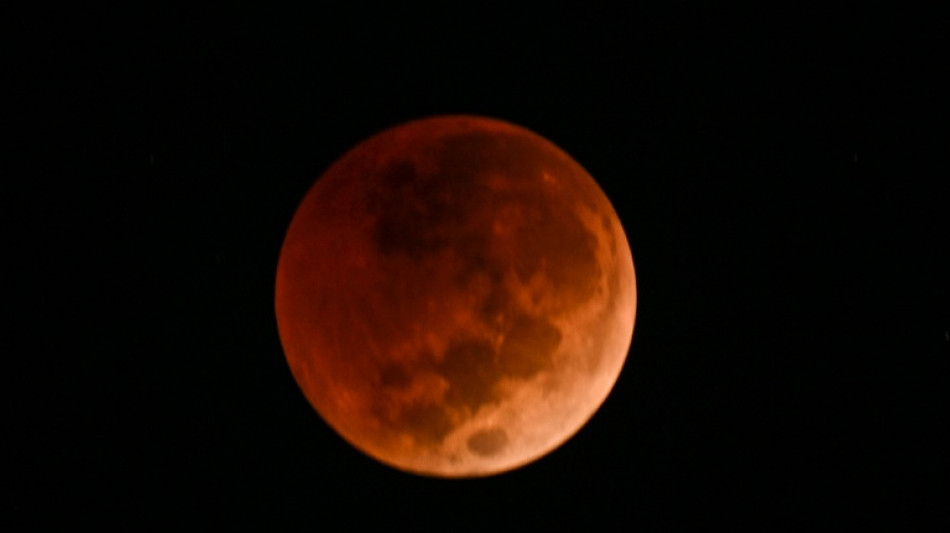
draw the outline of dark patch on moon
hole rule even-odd
[[[403,365],[393,364],[387,364],[380,369],[380,385],[385,388],[392,388],[401,389],[408,388],[413,379],[412,375]]]
[[[525,201],[523,220],[517,239],[520,245],[516,253],[511,255],[512,266],[520,279],[525,283],[537,272],[541,272],[556,290],[559,309],[570,309],[584,302],[594,294],[601,275],[601,268],[596,253],[598,245],[597,236],[584,225],[570,206],[532,199]]]
[[[396,428],[404,428],[414,435],[422,436],[420,443],[435,445],[440,443],[453,430],[452,411],[461,410],[473,413],[483,406],[503,399],[497,385],[505,378],[529,379],[552,367],[553,356],[561,341],[562,335],[559,329],[546,319],[529,315],[515,309],[500,346],[496,347],[486,340],[473,337],[462,337],[450,343],[441,359],[437,360],[429,354],[409,368],[396,364],[387,365],[380,370],[379,383],[382,388],[399,391],[409,389],[413,383],[413,376],[433,372],[442,376],[449,383],[444,398],[440,403],[424,403],[401,406],[397,412],[384,416],[385,409],[380,405],[375,411],[381,420]]]
[[[508,444],[508,437],[504,430],[497,428],[483,429],[476,432],[469,437],[466,444],[469,450],[478,455],[484,457],[489,457],[495,455],[504,449]]]
[[[496,399],[493,386],[499,377],[494,367],[495,350],[488,342],[475,339],[464,339],[450,344],[437,369],[449,383],[446,400],[451,405],[456,407],[463,406],[473,410]]]
[[[505,336],[500,349],[499,360],[499,367],[504,375],[520,378],[530,378],[542,371],[548,369],[552,364],[552,356],[560,344],[562,335],[559,329],[546,319],[527,315],[519,315],[513,320],[510,330]]]
[[[405,254],[417,260],[451,246],[465,246],[467,240],[478,236],[465,230],[466,216],[460,216],[460,208],[464,206],[459,197],[460,192],[458,184],[444,176],[432,175],[419,171],[411,161],[401,160],[391,164],[382,171],[367,196],[367,210],[376,220],[373,236],[378,251],[384,255]]]
[[[401,411],[398,418],[398,427],[405,430],[423,445],[440,445],[444,439],[454,428],[454,424],[445,407],[434,404],[416,404],[404,407]]]
[[[451,183],[461,183],[470,188],[462,201],[469,205],[460,205],[459,213],[475,212],[488,206],[497,213],[509,207],[519,214],[514,240],[521,245],[515,253],[497,259],[509,262],[523,282],[542,269],[558,290],[567,295],[571,306],[592,295],[601,274],[596,252],[598,241],[596,235],[586,228],[577,216],[570,202],[580,201],[562,192],[552,192],[543,182],[543,172],[547,169],[567,172],[564,161],[554,148],[520,135],[502,135],[492,132],[472,132],[445,137],[436,153],[444,179]],[[505,190],[492,190],[485,180],[494,175],[504,176]],[[483,255],[488,250],[476,250]]]
[[[428,224],[421,224],[430,219],[437,221],[442,218],[437,205],[427,199],[418,197],[422,193],[416,169],[411,163],[402,161],[392,164],[380,177],[380,187],[374,188],[368,200],[368,210],[378,218],[374,230],[374,237],[379,253],[390,254],[401,252],[417,258],[422,255],[445,245],[438,234],[427,229]]]
[[[427,170],[421,170],[417,160],[403,159],[390,162],[375,178],[366,198],[366,209],[374,221],[372,239],[381,256],[400,255],[421,263],[448,249],[459,259],[455,280],[459,287],[468,287],[476,277],[489,282],[490,288],[475,310],[479,319],[501,338],[500,344],[463,332],[449,344],[441,358],[422,353],[410,369],[395,363],[380,370],[380,387],[403,392],[413,386],[413,376],[433,372],[445,378],[449,385],[442,402],[400,406],[383,421],[395,428],[404,428],[426,444],[438,445],[453,429],[452,413],[459,410],[473,413],[482,406],[501,400],[497,383],[506,378],[529,379],[550,368],[563,334],[548,318],[529,313],[505,284],[505,276],[512,272],[523,284],[540,274],[553,288],[551,314],[572,309],[596,295],[602,268],[597,258],[598,237],[581,222],[573,202],[580,200],[545,185],[543,172],[569,172],[555,149],[518,135],[500,135],[496,132],[475,132],[443,137],[433,144]],[[485,430],[470,437],[468,447],[483,456],[498,452],[508,441],[502,430]],[[496,224],[501,226],[505,235],[494,234]]]
[[[465,407],[473,411],[484,405],[501,399],[496,385],[505,378],[529,379],[553,365],[553,355],[561,341],[561,332],[550,321],[514,310],[515,317],[507,328],[499,349],[483,339],[463,338],[450,344],[443,359],[436,365],[435,371],[441,374],[449,383],[446,399],[447,404],[453,407]]]
[[[563,164],[553,151],[536,145],[535,140],[480,132],[442,138],[434,154],[438,169],[431,171],[420,171],[416,164],[407,159],[391,162],[378,176],[366,199],[368,212],[375,220],[373,236],[378,251],[383,255],[402,254],[418,261],[451,247],[468,266],[462,268],[465,276],[488,271],[495,280],[511,268],[523,282],[536,273],[542,272],[558,290],[558,299],[568,308],[589,298],[596,288],[601,272],[596,252],[598,243],[597,236],[585,227],[575,212],[574,198],[549,191],[542,179],[544,169],[562,169]],[[506,241],[518,243],[516,248],[493,246],[492,224],[505,214],[515,214]],[[488,182],[493,175],[511,186],[502,190],[493,189]]]
[[[564,164],[549,147],[521,134],[504,134],[496,132],[473,131],[449,135],[442,138],[436,151],[437,160],[442,168],[453,169],[464,177],[474,180],[493,172],[499,172],[515,177],[511,182],[512,188],[516,189],[537,191],[542,177],[541,171],[545,168],[563,168]],[[465,161],[465,165],[458,164]]]

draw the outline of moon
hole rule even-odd
[[[630,348],[636,311],[635,273],[629,245],[615,210],[593,178],[563,150],[527,129],[493,118],[460,115],[427,118],[393,127],[363,141],[335,162],[306,193],[293,218],[279,254],[274,301],[279,334],[289,368],[306,398],[328,425],[358,450],[393,468],[425,476],[452,478],[488,476],[515,469],[543,457],[577,433],[603,403],[616,382]]]

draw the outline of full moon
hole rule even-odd
[[[275,305],[280,339],[292,374],[310,404],[340,436],[362,452],[399,470],[427,476],[455,478],[487,476],[515,469],[545,456],[578,432],[607,398],[624,364],[632,338],[636,306],[635,274],[631,252],[616,212],[593,178],[563,150],[527,129],[500,120],[471,116],[444,116],[413,121],[384,131],[360,143],[334,163],[305,195],[286,233],[277,267]]]

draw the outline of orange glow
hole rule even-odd
[[[332,165],[305,196],[288,230],[278,264],[275,305],[280,335],[289,366],[303,393],[325,421],[354,446],[378,460],[402,470],[440,477],[484,476],[510,470],[543,456],[576,433],[605,399],[620,373],[631,340],[636,302],[633,262],[622,227],[609,201],[586,171],[559,148],[528,130],[497,120],[464,115],[420,120],[387,130],[361,143]]]

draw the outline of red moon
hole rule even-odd
[[[632,340],[636,305],[634,265],[627,239],[612,205],[590,175],[560,148],[529,130],[499,120],[470,116],[442,116],[402,124],[365,140],[334,163],[306,194],[287,231],[277,268],[275,306],[279,333],[289,367],[306,398],[329,425],[357,449],[399,470],[435,477],[479,477],[508,471],[543,457],[575,434],[603,403],[618,378]]]

